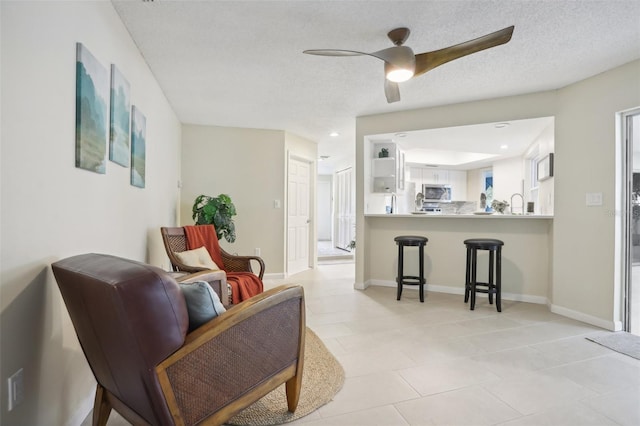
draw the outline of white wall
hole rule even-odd
[[[592,317],[621,322],[619,315],[614,315],[615,294],[613,278],[616,265],[614,261],[615,243],[615,189],[616,113],[625,110],[640,106],[640,61],[636,61],[567,87],[559,92],[556,119],[555,158],[555,177],[554,264],[552,301],[555,311],[569,313],[576,312]],[[585,196],[586,192],[598,192],[603,194],[603,206],[586,207]]]
[[[237,236],[236,243],[220,242],[226,251],[243,255],[253,255],[256,248],[260,248],[262,257],[265,262],[267,274],[283,274],[286,269],[285,231],[286,227],[286,167],[288,154],[312,161],[312,180],[315,189],[317,144],[284,131],[184,124],[182,128],[182,170],[181,225],[193,224],[192,208],[195,198],[200,194],[216,196],[222,193],[228,194],[236,205],[237,214],[234,218]],[[315,230],[311,230],[313,245],[311,255],[315,256]],[[315,191],[310,194],[312,202],[311,211],[315,213]],[[280,208],[275,207],[275,200],[280,201]]]
[[[511,196],[516,193],[522,194],[523,190],[524,169],[522,157],[514,157],[493,162],[493,200],[506,201],[511,205]],[[515,212],[521,212],[522,201],[519,197],[515,197],[513,201],[516,207]],[[510,211],[510,206],[507,210]]]
[[[529,118],[555,116],[555,169],[553,202],[555,216],[550,232],[552,242],[549,246],[549,289],[546,295],[555,311],[610,328],[621,319],[614,311],[616,289],[614,280],[615,158],[616,136],[615,113],[640,105],[640,61],[635,61],[559,90],[409,111],[361,117],[357,119],[356,159],[358,169],[362,171],[364,146],[366,135]],[[377,278],[371,274],[373,264],[372,239],[377,231],[364,216],[363,200],[364,176],[360,172],[357,177],[357,205],[359,246],[365,249],[356,251],[356,287],[363,287],[366,281]],[[376,258],[386,258],[391,263],[396,256],[394,244],[376,245]],[[602,192],[605,205],[597,207],[585,207],[585,192]]]
[[[236,205],[237,214],[234,218],[237,236],[235,243],[229,243],[222,239],[220,244],[227,252],[253,256],[255,248],[261,248],[261,255],[266,265],[266,273],[282,273],[284,269],[285,197],[285,132],[277,130],[243,129],[227,127],[188,125],[184,124],[182,132],[182,182],[181,225],[193,224],[192,207],[195,198],[200,194],[216,196],[222,193],[228,194]],[[281,200],[281,208],[274,208],[274,200]]]
[[[49,265],[58,259],[86,252],[102,252],[148,262],[163,248],[147,242],[158,242],[159,226],[175,224],[180,151],[180,124],[151,73],[110,2],[19,2],[1,1],[1,88],[2,92],[1,147],[2,216],[1,221],[1,332],[2,364],[0,382],[1,423],[18,425],[79,424],[92,407],[95,383],[81,350]],[[131,100],[146,116],[147,155],[146,160],[146,189],[138,189],[129,184],[129,170],[108,161],[104,175],[75,168],[75,76],[76,42],[82,42],[106,68],[115,63],[131,85]],[[24,403],[7,413],[6,379],[20,368],[24,368],[25,388]]]

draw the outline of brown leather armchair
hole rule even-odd
[[[221,424],[246,407],[281,384],[286,383],[288,409],[293,412],[297,408],[302,376],[305,328],[304,290],[298,286],[283,286],[270,290],[241,303],[188,334],[187,308],[179,286],[169,274],[158,268],[134,261],[102,254],[85,254],[54,262],[52,268],[82,348],[97,382],[93,416],[93,425],[105,425],[112,408],[133,424],[169,425],[190,425],[200,423]]]

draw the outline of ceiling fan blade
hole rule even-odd
[[[349,56],[370,55],[367,53],[357,51],[336,49],[311,49],[309,50],[304,50],[303,53],[307,54],[323,56]]]
[[[400,101],[400,95],[398,83],[392,82],[385,78],[384,89],[387,100],[388,103],[392,103]]]
[[[422,74],[450,61],[493,47],[507,43],[511,39],[514,29],[514,25],[475,39],[442,49],[415,55],[416,65],[414,77]]]

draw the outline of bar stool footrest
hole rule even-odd
[[[401,280],[401,283],[407,285],[422,285],[426,284],[426,279],[420,279],[420,277],[414,276],[403,276]],[[410,280],[412,281],[407,281]]]

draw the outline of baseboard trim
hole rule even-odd
[[[551,312],[576,320],[611,331],[622,331],[622,321],[610,321],[606,320],[560,306],[551,304],[549,306]]]
[[[68,421],[67,425],[81,425],[88,417],[92,416],[92,411],[95,398],[95,385],[94,387],[94,392],[91,393],[86,397],[78,404],[78,408]],[[87,424],[91,424],[90,420]]]
[[[502,297],[503,300],[507,300],[538,304],[548,304],[548,299],[545,297],[532,295],[507,293],[503,292]],[[432,292],[461,295],[464,295],[464,287],[457,287],[445,286],[430,284],[426,284],[424,289],[428,292]],[[371,285],[397,288],[396,281],[379,280],[370,280],[366,282]],[[420,286],[414,285],[409,286],[404,286],[404,289],[414,290],[418,290]]]
[[[287,278],[284,273],[270,273],[268,274],[264,274],[263,276],[263,280],[272,280],[283,279]]]

